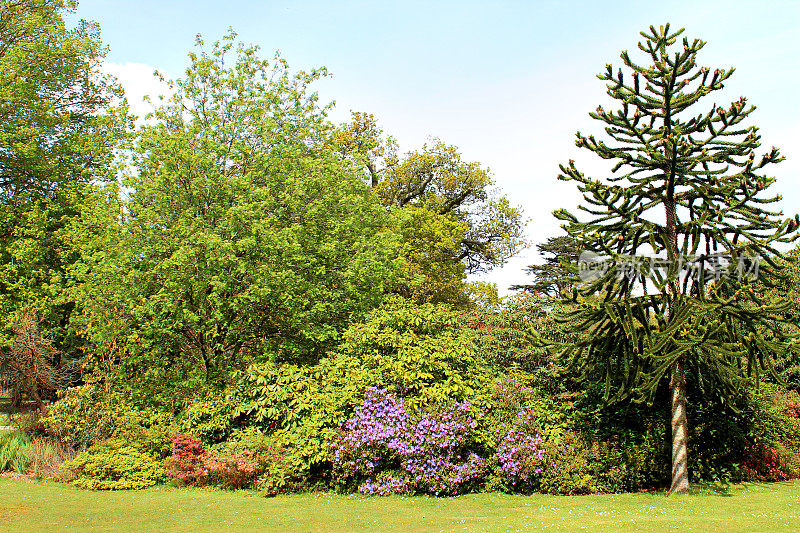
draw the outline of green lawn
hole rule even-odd
[[[706,487],[689,496],[668,498],[662,494],[638,494],[562,497],[536,495],[531,497],[484,494],[445,499],[421,497],[370,497],[317,494],[295,495],[266,499],[247,492],[231,493],[210,490],[161,488],[135,492],[87,492],[62,484],[0,479],[0,529],[7,531],[95,530],[100,531],[357,531],[502,531],[559,529],[566,531],[663,531],[671,529],[686,531],[764,532],[797,531],[800,526],[800,482],[736,485],[728,491]]]

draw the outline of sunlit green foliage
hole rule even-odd
[[[254,47],[237,46],[232,34],[206,52],[200,41],[184,78],[172,83],[172,96],[158,107],[149,123],[140,129],[133,154],[135,171],[124,183],[133,190],[121,216],[123,222],[119,234],[107,243],[110,248],[86,272],[102,272],[102,282],[87,293],[89,335],[96,339],[125,344],[113,356],[132,380],[159,382],[167,375],[177,382],[223,379],[229,368],[272,358],[312,362],[321,356],[351,319],[376,305],[395,280],[396,237],[386,212],[348,166],[326,146],[327,125],[325,112],[308,86],[325,73],[321,70],[292,73],[283,59],[260,60]]]
[[[421,148],[399,157],[396,139],[385,137],[374,116],[364,113],[352,113],[352,122],[339,126],[332,135],[332,144],[342,156],[362,170],[364,182],[369,183],[382,204],[396,211],[411,210],[409,214],[397,215],[405,222],[403,235],[406,246],[402,255],[412,279],[422,279],[422,283],[409,283],[403,289],[419,301],[446,302],[464,305],[468,298],[464,280],[464,274],[485,271],[502,264],[524,245],[522,212],[494,189],[490,172],[478,163],[464,161],[457,148],[435,139]]]
[[[67,271],[78,255],[66,227],[80,213],[82,204],[92,192],[86,189],[89,183],[114,179],[116,149],[122,139],[127,125],[125,106],[113,107],[115,99],[122,93],[114,81],[100,72],[99,65],[105,53],[96,24],[82,21],[70,28],[63,19],[77,7],[75,1],[13,0],[0,4],[0,344],[7,345],[16,313],[23,305],[33,307],[43,320],[43,326],[54,339],[57,348],[74,357],[78,341],[71,333],[69,321],[76,304],[65,291],[73,283]]]

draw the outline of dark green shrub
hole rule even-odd
[[[586,494],[597,492],[599,488],[595,474],[599,462],[597,448],[589,445],[572,432],[565,432],[563,436],[558,440],[545,443],[544,467],[539,478],[539,487],[542,492],[550,494]]]
[[[601,451],[599,458],[601,465],[597,475],[599,490],[606,492],[622,492],[656,488],[665,485],[669,479],[669,448],[664,424],[656,421],[641,432],[628,431],[619,437],[598,445]]]
[[[627,435],[608,442],[591,441],[572,431],[565,431],[562,436],[553,438],[544,444],[545,451],[544,466],[540,479],[539,488],[542,492],[553,494],[617,493],[661,486],[668,475],[663,435],[656,432],[637,435]]]

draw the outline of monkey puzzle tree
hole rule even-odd
[[[573,161],[561,166],[560,180],[575,181],[584,198],[580,219],[563,209],[555,212],[567,231],[587,251],[605,257],[604,267],[574,295],[579,304],[567,319],[578,320],[590,335],[563,351],[588,377],[605,381],[607,399],[629,397],[651,401],[660,385],[668,384],[671,400],[672,454],[672,492],[688,491],[686,394],[688,374],[700,393],[720,394],[723,399],[735,397],[749,375],[770,368],[770,357],[788,349],[796,340],[784,335],[782,303],[764,301],[750,286],[753,273],[768,285],[783,275],[771,257],[777,254],[775,244],[794,240],[799,220],[783,219],[781,212],[768,206],[781,198],[764,194],[775,179],[762,173],[764,168],[783,159],[775,147],[756,159],[760,138],[757,128],[742,123],[754,110],[743,97],[726,108],[713,105],[703,113],[695,110],[700,99],[721,89],[734,70],[712,70],[697,65],[697,55],[706,42],[679,38],[684,30],[671,32],[668,25],[645,32],[638,46],[648,63],[639,65],[625,50],[620,56],[625,69],[611,67],[597,77],[607,82],[607,93],[620,104],[619,109],[605,111],[601,106],[589,116],[603,123],[609,142],[577,133],[576,144],[615,164],[610,178],[597,180],[581,173]]]

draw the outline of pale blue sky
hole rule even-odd
[[[780,146],[788,161],[774,168],[786,212],[800,212],[800,1],[632,2],[554,2],[349,2],[163,1],[82,0],[78,16],[100,23],[109,52],[109,69],[118,74],[137,107],[143,93],[158,90],[149,74],[155,67],[171,77],[180,76],[198,32],[211,42],[233,27],[243,41],[259,44],[268,57],[277,48],[295,69],[326,66],[334,76],[318,86],[322,99],[338,103],[332,118],[346,120],[350,109],[374,113],[386,131],[396,136],[404,149],[416,148],[432,135],[460,147],[465,157],[491,168],[497,184],[529,217],[528,237],[536,243],[555,233],[558,226],[550,214],[554,208],[575,206],[578,200],[572,186],[555,180],[558,164],[574,157],[589,173],[604,169],[574,148],[574,131],[598,131],[586,114],[604,100],[604,84],[594,77],[607,63],[618,64],[621,49],[635,50],[641,29],[667,22],[709,42],[698,61],[713,68],[735,66],[737,70],[717,104],[726,103],[744,95],[759,108],[753,122],[761,127],[765,147]],[[503,288],[524,279],[522,267],[539,259],[530,249],[485,277]]]

